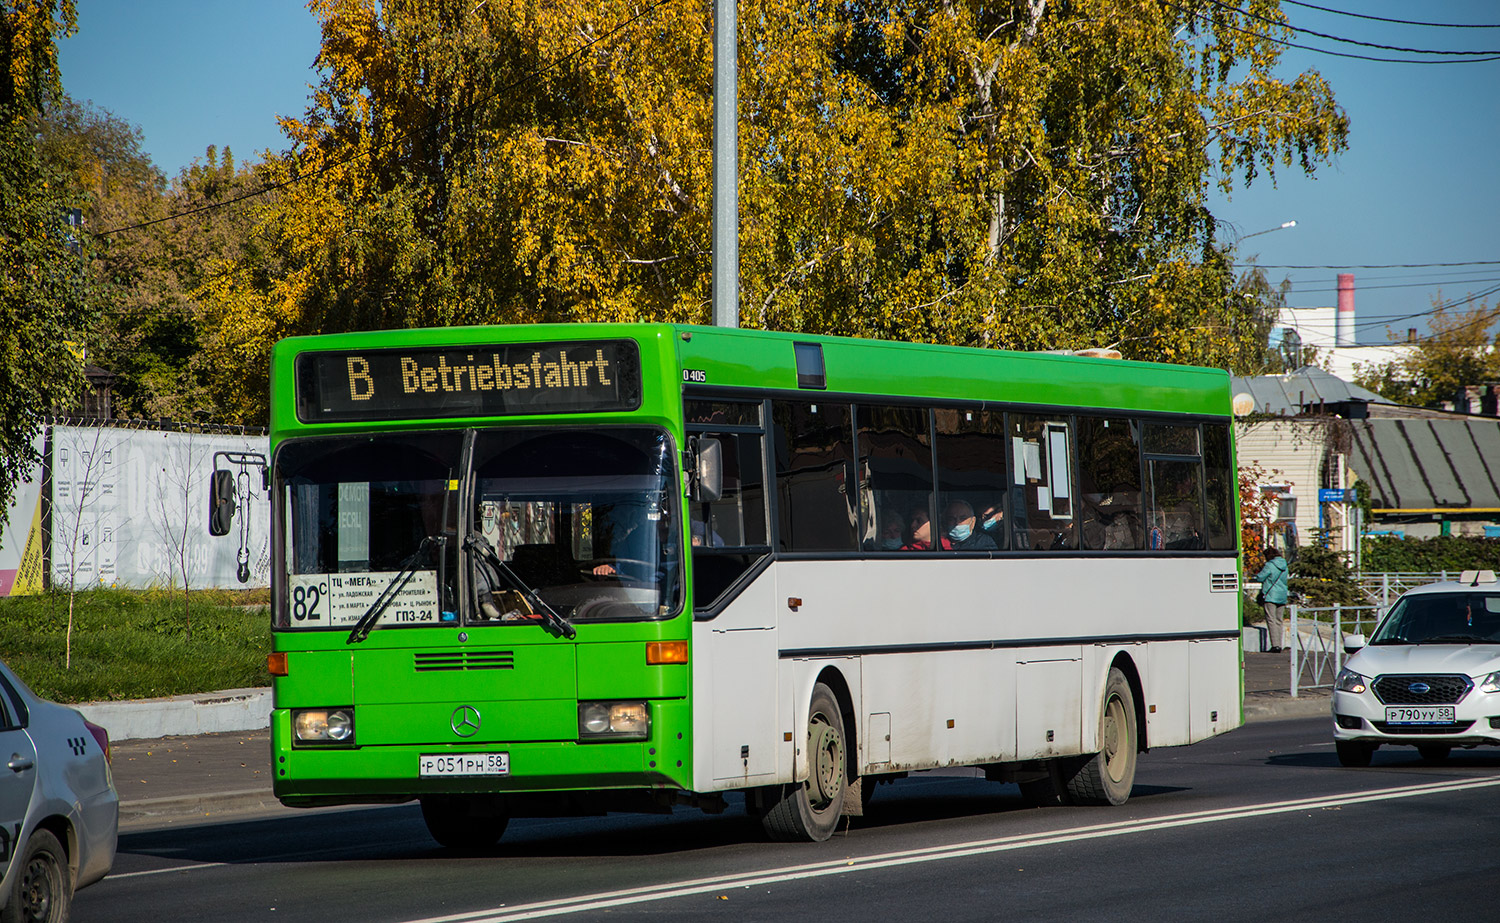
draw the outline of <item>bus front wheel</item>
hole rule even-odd
[[[423,818],[431,836],[441,845],[450,849],[469,851],[486,849],[494,845],[503,834],[508,824],[508,817],[501,809],[501,804],[497,798],[481,795],[429,795],[420,798]]]
[[[822,842],[832,836],[841,814],[848,780],[846,769],[846,741],[842,715],[832,691],[820,682],[814,688],[810,704],[806,750],[808,762],[808,779],[804,782],[774,787],[763,796],[761,818],[765,831],[773,840]]]
[[[1128,681],[1119,669],[1111,667],[1106,682],[1100,723],[1099,752],[1083,759],[1066,783],[1068,800],[1077,805],[1121,805],[1127,800],[1132,789],[1136,768],[1138,745],[1137,719],[1133,694]]]

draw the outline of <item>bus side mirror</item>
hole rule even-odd
[[[722,494],[723,478],[722,444],[720,440],[711,438],[700,438],[697,442],[695,492],[694,501],[707,503],[719,500]]]
[[[223,536],[229,534],[234,516],[237,509],[237,486],[234,472],[223,468],[212,471],[210,504],[209,533],[214,536]]]

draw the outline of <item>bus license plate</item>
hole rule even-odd
[[[504,776],[509,772],[509,753],[496,753],[437,754],[424,754],[419,756],[419,777]]]
[[[1387,706],[1386,711],[1386,723],[1396,725],[1416,725],[1451,724],[1455,722],[1455,707],[1450,706]]]

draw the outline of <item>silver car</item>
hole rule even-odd
[[[108,736],[104,729],[87,721],[77,710],[38,697],[5,665],[0,662],[0,759],[5,759],[8,770],[0,770],[0,858],[4,863],[4,875],[0,882],[0,904],[4,918],[59,923],[68,919],[73,891],[103,878],[112,866],[116,850],[119,801],[110,770]]]
[[[1415,746],[1425,761],[1442,762],[1454,747],[1500,746],[1500,586],[1493,571],[1468,571],[1456,582],[1438,583],[1413,589],[1400,598],[1377,627],[1366,646],[1361,636],[1346,636],[1346,649],[1357,648],[1336,678],[1332,702],[1334,739],[1339,760],[1344,766],[1369,766],[1373,752],[1383,745]]]

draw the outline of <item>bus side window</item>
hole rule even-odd
[[[1200,550],[1206,547],[1203,493],[1203,468],[1198,425],[1165,424],[1148,422],[1142,427],[1150,505],[1148,515],[1149,528],[1147,548],[1153,551],[1177,551]]]
[[[1079,501],[1082,547],[1091,550],[1138,550],[1144,547],[1145,530],[1143,526],[1139,427],[1134,421],[1117,418],[1082,417],[1078,418],[1079,462]]]
[[[708,503],[689,502],[690,538],[693,547],[722,548],[766,545],[765,498],[761,459],[761,436],[757,434],[731,433],[703,433],[703,438],[718,439],[722,446],[723,481],[720,499]]]
[[[932,455],[927,412],[924,408],[861,405],[856,408],[861,458],[859,466],[860,548],[867,551],[889,551],[915,547],[915,538],[910,531],[913,512],[937,520],[938,514],[932,508]]]
[[[1207,506],[1208,548],[1215,550],[1232,550],[1236,547],[1234,498],[1237,474],[1233,464],[1228,424],[1205,423],[1203,427],[1205,479]]]
[[[961,549],[985,550],[1006,548],[1008,543],[1006,445],[1003,414],[995,411],[938,408],[935,412],[937,480],[941,508],[945,513],[954,508],[971,511],[974,517],[972,533],[962,541],[951,539]]]
[[[854,551],[857,547],[856,537],[857,507],[850,489],[854,467],[852,421],[848,404],[826,402],[778,401],[773,403],[777,506],[780,550],[798,552]]]
[[[1074,495],[1070,427],[1066,420],[1033,415],[1011,414],[1009,420],[1013,492],[1012,510],[1014,545],[1015,550],[1046,551],[1077,549],[1078,539],[1072,501]]]

